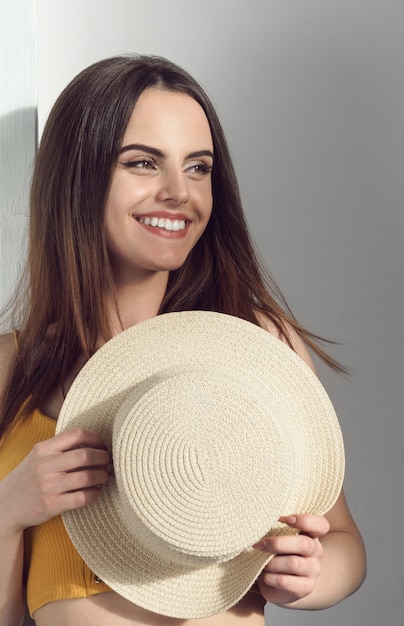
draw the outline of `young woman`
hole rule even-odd
[[[65,554],[79,559],[60,521],[61,512],[91,504],[108,478],[109,455],[99,434],[77,429],[54,436],[57,417],[68,389],[83,364],[109,339],[128,327],[164,312],[203,309],[231,314],[261,326],[287,343],[312,367],[307,345],[333,366],[339,367],[316,346],[315,338],[296,322],[259,266],[247,230],[234,173],[221,126],[204,91],[186,72],[162,58],[127,56],[100,61],[82,72],[62,93],[50,114],[37,156],[32,184],[28,259],[25,281],[17,292],[15,331],[2,336],[0,343],[0,480],[0,623],[9,626],[22,624],[24,613],[24,590],[27,585],[29,610],[39,626],[107,626],[179,624],[263,626],[265,602],[296,609],[320,609],[335,604],[353,592],[364,579],[365,557],[361,538],[342,494],[327,516],[292,514],[284,520],[302,533],[268,539],[254,548],[277,553],[257,581],[257,586],[239,604],[221,615],[195,620],[179,620],[154,614],[128,602],[97,580],[80,560],[81,581],[65,568]],[[45,601],[41,592],[49,570],[53,573]]]

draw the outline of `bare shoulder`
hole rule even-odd
[[[0,335],[0,397],[1,395],[7,378],[11,363],[15,356],[16,352],[16,344],[15,339],[13,333]]]
[[[291,325],[287,323],[284,324],[287,340],[284,336],[280,335],[279,331],[275,324],[268,318],[261,313],[257,313],[258,320],[261,327],[269,332],[285,343],[289,343],[287,341],[288,340],[293,349],[300,358],[315,372],[315,367],[312,358],[306,345],[302,339]]]

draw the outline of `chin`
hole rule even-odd
[[[179,259],[178,258],[174,259],[166,259],[165,262],[162,262],[160,267],[160,271],[174,271],[180,269],[185,262],[187,257]]]

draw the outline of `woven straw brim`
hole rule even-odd
[[[201,311],[164,314],[135,326],[114,337],[87,362],[74,382],[63,405],[57,425],[58,433],[78,426],[99,432],[114,455],[115,477],[102,487],[99,499],[93,505],[65,513],[62,518],[73,543],[89,567],[116,592],[141,607],[160,614],[180,618],[204,617],[225,611],[243,597],[272,556],[250,547],[264,535],[296,532],[277,521],[280,516],[296,513],[324,514],[333,506],[341,490],[344,471],[344,448],[339,424],[327,393],[308,365],[282,342],[255,325],[227,315]]]

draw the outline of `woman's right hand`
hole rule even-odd
[[[61,433],[36,444],[28,456],[11,472],[1,481],[0,488],[3,512],[6,518],[1,520],[4,532],[7,528],[10,533],[19,533],[28,527],[40,524],[66,511],[88,505],[95,501],[99,494],[99,489],[109,478],[107,467],[111,459],[101,436],[97,433],[79,428]]]

